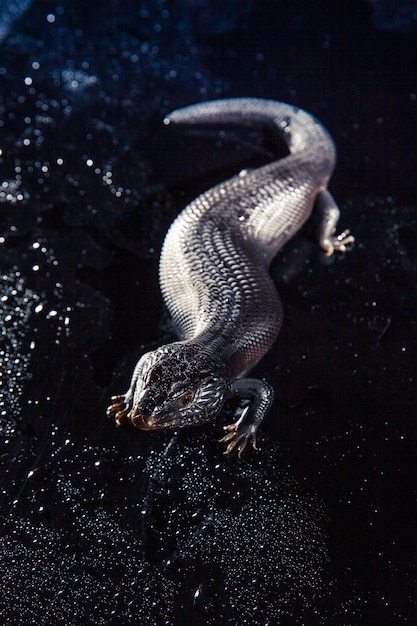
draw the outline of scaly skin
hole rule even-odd
[[[252,98],[239,98],[200,103],[174,111],[165,120],[165,124],[217,124],[251,126],[276,132],[285,140],[290,152],[288,156],[252,171],[240,174],[206,191],[185,207],[172,224],[165,239],[160,260],[160,284],[164,300],[177,330],[179,341],[145,354],[137,363],[128,393],[114,397],[107,411],[119,424],[125,415],[138,428],[148,430],[194,426],[214,419],[227,399],[234,397],[247,401],[238,420],[225,428],[226,454],[236,447],[240,456],[249,441],[256,448],[256,430],[273,402],[273,390],[267,382],[245,377],[269,349],[279,333],[282,321],[282,309],[279,297],[268,272],[269,264],[278,251],[305,223],[315,206],[320,215],[319,245],[330,255],[336,250],[344,252],[353,239],[348,232],[333,236],[340,212],[326,188],[335,164],[336,154],[332,139],[320,123],[307,112],[284,103]]]

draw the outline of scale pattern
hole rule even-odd
[[[264,127],[283,135],[291,153],[288,157],[226,181],[205,192],[184,209],[173,223],[165,239],[160,264],[160,281],[163,297],[182,340],[202,339],[222,354],[222,359],[228,366],[231,378],[240,377],[254,366],[270,347],[279,332],[282,320],[282,310],[278,295],[268,273],[268,265],[278,251],[299,229],[310,216],[317,193],[326,188],[335,163],[335,148],[329,134],[311,115],[287,104],[250,98],[206,102],[173,112],[167,119],[173,124],[231,124]]]
[[[336,249],[344,250],[345,244],[353,239],[345,234],[338,238],[333,236],[339,212],[326,188],[336,161],[335,147],[329,134],[315,118],[303,110],[281,102],[252,98],[238,98],[201,103],[174,111],[165,120],[166,124],[233,125],[262,128],[284,139],[290,152],[288,156],[257,169],[242,173],[204,192],[186,207],[173,222],[164,241],[160,262],[160,283],[163,297],[178,333],[179,341],[144,355],[136,367],[129,390],[125,395],[115,397],[107,412],[114,414],[119,424],[125,414],[138,428],[147,429],[189,426],[213,419],[227,398],[236,397],[247,401],[238,420],[226,428],[227,453],[236,446],[240,455],[249,440],[255,446],[256,431],[273,400],[273,390],[266,382],[245,377],[269,349],[279,333],[282,321],[282,309],[279,297],[268,272],[269,264],[278,251],[299,229],[309,217],[315,204],[319,207],[322,218],[320,244],[330,254]]]

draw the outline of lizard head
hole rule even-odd
[[[178,428],[203,424],[214,419],[223,405],[228,385],[224,367],[212,356],[208,356],[197,346],[178,342],[164,346],[142,356],[135,370],[135,383],[132,407],[128,414],[128,418],[137,428],[147,430],[170,428]]]

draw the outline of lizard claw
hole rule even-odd
[[[116,395],[111,398],[113,403],[109,405],[106,411],[106,414],[111,417],[114,417],[117,425],[120,426],[123,418],[125,417],[129,410],[129,406],[126,400],[126,395]]]
[[[224,453],[226,455],[230,454],[236,447],[239,459],[242,455],[247,446],[248,442],[250,442],[255,450],[257,450],[256,441],[256,430],[253,424],[245,424],[241,418],[234,423],[229,424],[223,427],[226,433],[219,441],[228,444]]]
[[[324,247],[326,255],[330,257],[336,251],[342,253],[346,253],[349,245],[354,244],[355,240],[354,236],[350,234],[350,230],[346,229],[338,235],[333,236],[324,243]]]

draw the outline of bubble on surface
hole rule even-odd
[[[83,70],[77,69],[64,69],[62,72],[62,78],[64,89],[73,92],[82,92],[89,87],[97,84],[98,80],[96,76],[89,74]]]
[[[281,467],[279,452],[273,448],[244,463],[222,462],[213,468],[204,451],[186,446],[177,446],[171,442],[173,450],[162,454],[152,454],[146,465],[150,474],[150,491],[147,495],[147,503],[151,505],[143,511],[144,527],[152,537],[153,547],[160,545],[161,554],[170,570],[186,573],[196,592],[199,583],[212,604],[216,603],[216,617],[206,622],[215,624],[223,612],[224,623],[252,624],[256,615],[256,623],[304,615],[314,615],[317,610],[315,596],[328,593],[332,586],[326,571],[328,555],[326,546],[325,513],[315,498],[302,492],[294,479]],[[175,529],[176,544],[167,549]]]
[[[143,147],[144,122],[155,116],[162,118],[170,103],[172,88],[168,83],[175,79],[176,89],[182,89],[193,98],[200,92],[215,95],[222,84],[204,68],[199,57],[199,48],[193,44],[193,25],[186,20],[181,24],[182,37],[177,37],[177,26],[171,18],[166,2],[130,4],[127,18],[122,5],[105,3],[96,9],[90,7],[76,8],[67,3],[52,13],[35,3],[15,28],[14,36],[8,39],[1,70],[5,96],[0,97],[0,125],[3,129],[0,157],[0,181],[9,182],[9,190],[0,190],[0,200],[6,204],[19,201],[33,212],[42,212],[58,206],[67,225],[95,224],[114,238],[114,225],[125,221],[133,212],[142,214],[142,220],[154,221],[158,218],[154,204],[143,199],[160,193],[150,180],[152,171]],[[143,243],[144,256],[148,256],[147,249],[161,243],[146,239]],[[125,234],[117,233],[120,242],[129,237],[130,230],[128,226]],[[187,3],[180,3],[179,10],[186,16],[188,9]],[[87,153],[95,167],[85,166]],[[13,177],[14,163],[19,168],[18,177]],[[150,231],[139,224],[140,233]],[[196,15],[205,9],[197,6]],[[149,90],[158,95],[149,98]],[[16,54],[21,60],[16,66]],[[44,162],[39,162],[40,152]]]
[[[20,400],[24,383],[29,374],[28,370],[31,350],[30,337],[28,337],[29,320],[34,313],[34,309],[40,301],[40,296],[26,287],[25,281],[18,271],[11,270],[0,276],[0,320],[1,328],[0,351],[0,414],[4,424],[12,424],[19,420],[22,408]]]
[[[88,611],[95,607],[95,623],[109,624],[113,616],[127,624],[154,623],[187,623],[192,617],[196,623],[215,624],[261,624],[280,619],[325,619],[329,611],[320,608],[332,592],[333,584],[329,576],[325,513],[315,497],[302,492],[294,479],[282,468],[279,453],[274,448],[243,462],[230,462],[219,458],[217,465],[212,465],[212,439],[201,434],[189,445],[175,438],[160,452],[153,452],[145,463],[140,453],[123,457],[117,447],[93,447],[86,442],[80,447],[69,434],[65,443],[55,448],[44,466],[31,473],[22,499],[32,511],[30,522],[15,509],[2,540],[3,564],[1,578],[3,601],[0,615],[5,626],[43,613],[52,624],[87,619]],[[141,493],[136,490],[145,475]]]
[[[13,204],[27,200],[28,200],[29,196],[28,192],[22,187],[22,181],[21,176],[17,175],[15,179],[3,180],[0,184],[0,203],[8,203]]]

